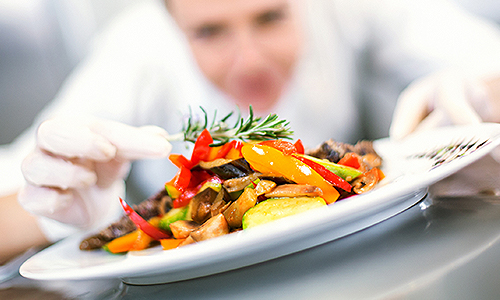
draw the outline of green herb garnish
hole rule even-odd
[[[290,130],[289,123],[285,120],[280,120],[276,114],[269,114],[266,118],[254,117],[252,105],[249,105],[249,115],[247,119],[242,118],[239,109],[238,112],[237,122],[232,126],[227,123],[228,119],[232,116],[234,112],[229,113],[221,119],[217,121],[217,112],[216,110],[211,122],[208,122],[208,114],[201,106],[200,108],[203,112],[204,116],[203,121],[194,118],[191,110],[187,122],[183,127],[183,132],[170,136],[168,141],[186,141],[194,143],[201,132],[205,129],[209,131],[214,141],[213,146],[218,146],[226,143],[232,140],[240,140],[245,142],[252,141],[260,141],[276,139],[292,139],[293,131]]]

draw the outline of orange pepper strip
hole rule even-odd
[[[141,230],[137,230],[139,234],[136,240],[133,244],[129,250],[130,251],[134,251],[143,250],[147,248],[154,239],[145,233]]]
[[[136,230],[123,236],[117,238],[111,241],[104,246],[104,249],[109,252],[116,254],[117,253],[121,253],[129,251],[146,249],[154,239],[140,229]],[[148,221],[152,226],[157,227],[159,226],[160,218],[158,217],[153,217]]]
[[[322,198],[329,204],[335,202],[339,196],[339,192],[327,181],[315,171],[305,164],[292,156],[283,154],[282,152],[274,148],[268,146],[255,144],[250,144],[242,147],[241,151],[243,156],[252,167],[258,171],[264,173],[270,172],[279,174],[284,177],[289,179],[299,184],[309,184],[319,187],[323,192]]]
[[[242,143],[241,143],[236,146],[240,148],[233,148],[229,149],[229,150],[225,156],[226,159],[237,159],[242,157],[241,152],[241,147]]]
[[[137,230],[139,233],[137,238],[135,242],[130,249],[130,251],[144,250],[145,249],[149,247],[149,246],[154,240],[153,238],[141,230]],[[148,223],[157,228],[159,227],[160,219],[162,218],[158,217],[153,217],[148,220]]]
[[[168,250],[176,248],[186,239],[161,239],[160,242],[162,246],[163,250]]]
[[[379,180],[381,180],[385,178],[385,173],[384,175],[383,171],[378,168],[373,168],[377,170],[378,174]]]
[[[137,230],[123,236],[117,238],[111,241],[104,246],[104,249],[114,254],[126,252],[130,250],[130,249],[134,244],[138,238],[139,236],[139,231]]]

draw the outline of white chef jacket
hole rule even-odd
[[[303,22],[306,35],[305,47],[288,88],[272,111],[288,121],[296,134],[307,146],[314,146],[324,140],[331,138],[341,141],[353,142],[360,138],[373,138],[386,136],[397,96],[406,85],[416,78],[443,68],[459,68],[470,73],[482,74],[500,70],[500,36],[495,26],[473,18],[449,2],[438,0],[315,0],[302,2]],[[97,39],[89,56],[68,79],[55,99],[38,117],[31,128],[12,144],[1,149],[0,157],[0,194],[5,194],[19,190],[23,183],[19,162],[34,147],[35,131],[40,121],[59,115],[91,115],[120,121],[137,126],[151,124],[161,126],[171,133],[180,132],[182,115],[190,108],[195,112],[201,112],[197,107],[204,106],[211,116],[215,109],[221,117],[236,107],[232,102],[203,77],[191,56],[186,42],[161,2],[147,2],[133,7],[114,21]],[[130,185],[141,187],[136,197],[142,198],[159,190],[175,174],[175,168],[165,159],[136,162],[132,170]],[[176,143],[172,152],[186,152],[184,143]]]

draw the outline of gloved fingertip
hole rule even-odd
[[[148,125],[140,127],[140,130],[142,130],[150,133],[153,134],[159,135],[161,137],[167,139],[169,136],[168,132],[164,129],[158,126],[151,125]]]
[[[117,157],[121,159],[131,160],[140,159],[151,159],[162,158],[167,157],[170,153],[172,149],[172,145],[163,136],[156,134],[152,134],[149,132],[140,132],[140,134],[137,134],[126,143],[122,142],[118,148]]]
[[[150,149],[152,150],[152,156],[157,157],[159,158],[168,156],[170,153],[172,149],[172,145],[165,139],[159,139],[154,143],[156,147],[154,149]]]
[[[172,150],[172,146],[167,139],[169,135],[167,131],[160,127],[156,126],[148,125],[150,126],[146,126],[140,127],[140,130],[147,132],[149,136],[149,140],[151,143],[151,156],[160,158],[168,156]]]

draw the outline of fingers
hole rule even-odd
[[[126,177],[130,170],[131,165],[130,161],[125,161],[125,162],[115,159],[105,163],[94,163],[94,169],[98,179],[96,185],[101,188],[106,188],[112,185],[115,181],[119,179],[123,179]]]
[[[18,201],[25,210],[38,216],[43,216],[56,221],[81,228],[90,228],[99,229],[107,225],[118,218],[122,212],[118,199],[125,196],[125,185],[123,181],[117,180],[110,187],[103,189],[95,186],[87,189],[75,189],[63,190],[55,188],[33,186],[27,183],[21,190],[18,195]]]
[[[414,131],[432,108],[434,86],[428,78],[427,80],[417,81],[408,86],[401,94],[398,99],[397,102],[389,132],[390,138],[401,139]]]
[[[105,120],[100,120],[90,124],[91,130],[106,138],[111,144],[115,146],[117,150],[116,157],[120,159],[126,159],[130,160],[166,157],[170,153],[172,146],[167,140],[168,133],[164,130],[156,126],[135,127],[117,122]]]
[[[463,125],[464,124],[477,124],[491,117],[491,105],[484,87],[481,82],[455,72],[442,72],[418,81],[410,85],[399,97],[394,113],[392,122],[389,133],[392,139],[400,139],[415,131],[453,124]]]
[[[67,119],[57,118],[42,123],[37,134],[37,149],[23,160],[22,168],[27,184],[19,195],[19,201],[24,208],[34,214],[47,217],[68,224],[84,227],[102,220],[100,216],[110,210],[110,205],[116,204],[117,190],[124,188],[123,180],[130,171],[130,160],[166,157],[170,152],[171,146],[166,138],[167,132],[159,127],[151,126],[137,128],[113,121],[93,119]]]
[[[115,157],[117,149],[104,137],[96,133],[92,132],[85,121],[74,119],[75,120],[60,118],[45,121],[40,126],[37,133],[37,143],[40,148],[53,154],[69,158],[88,158],[97,161],[107,161]]]
[[[94,171],[82,165],[76,164],[70,161],[44,153],[39,150],[35,150],[25,158],[21,166],[23,174],[27,182],[33,185],[38,186],[56,187],[65,190],[71,188],[81,188],[90,186],[96,184],[97,180],[97,176]]]
[[[414,132],[422,131],[443,126],[449,125],[451,124],[448,118],[446,113],[442,110],[438,108],[439,109],[435,109],[418,124],[414,130]]]
[[[466,88],[468,88],[467,83],[465,79],[449,74],[441,76],[439,87],[437,91],[437,106],[445,111],[453,124],[477,124],[482,122],[480,117],[471,104],[471,99],[469,93],[467,93]]]
[[[39,126],[37,138],[38,146],[42,149],[53,154],[69,158],[85,158],[100,162],[105,162],[115,158],[123,160],[129,160],[166,157],[171,152],[171,146],[166,138],[168,135],[166,131],[156,126],[135,127],[114,121],[93,119],[74,119],[59,118],[46,121]]]

